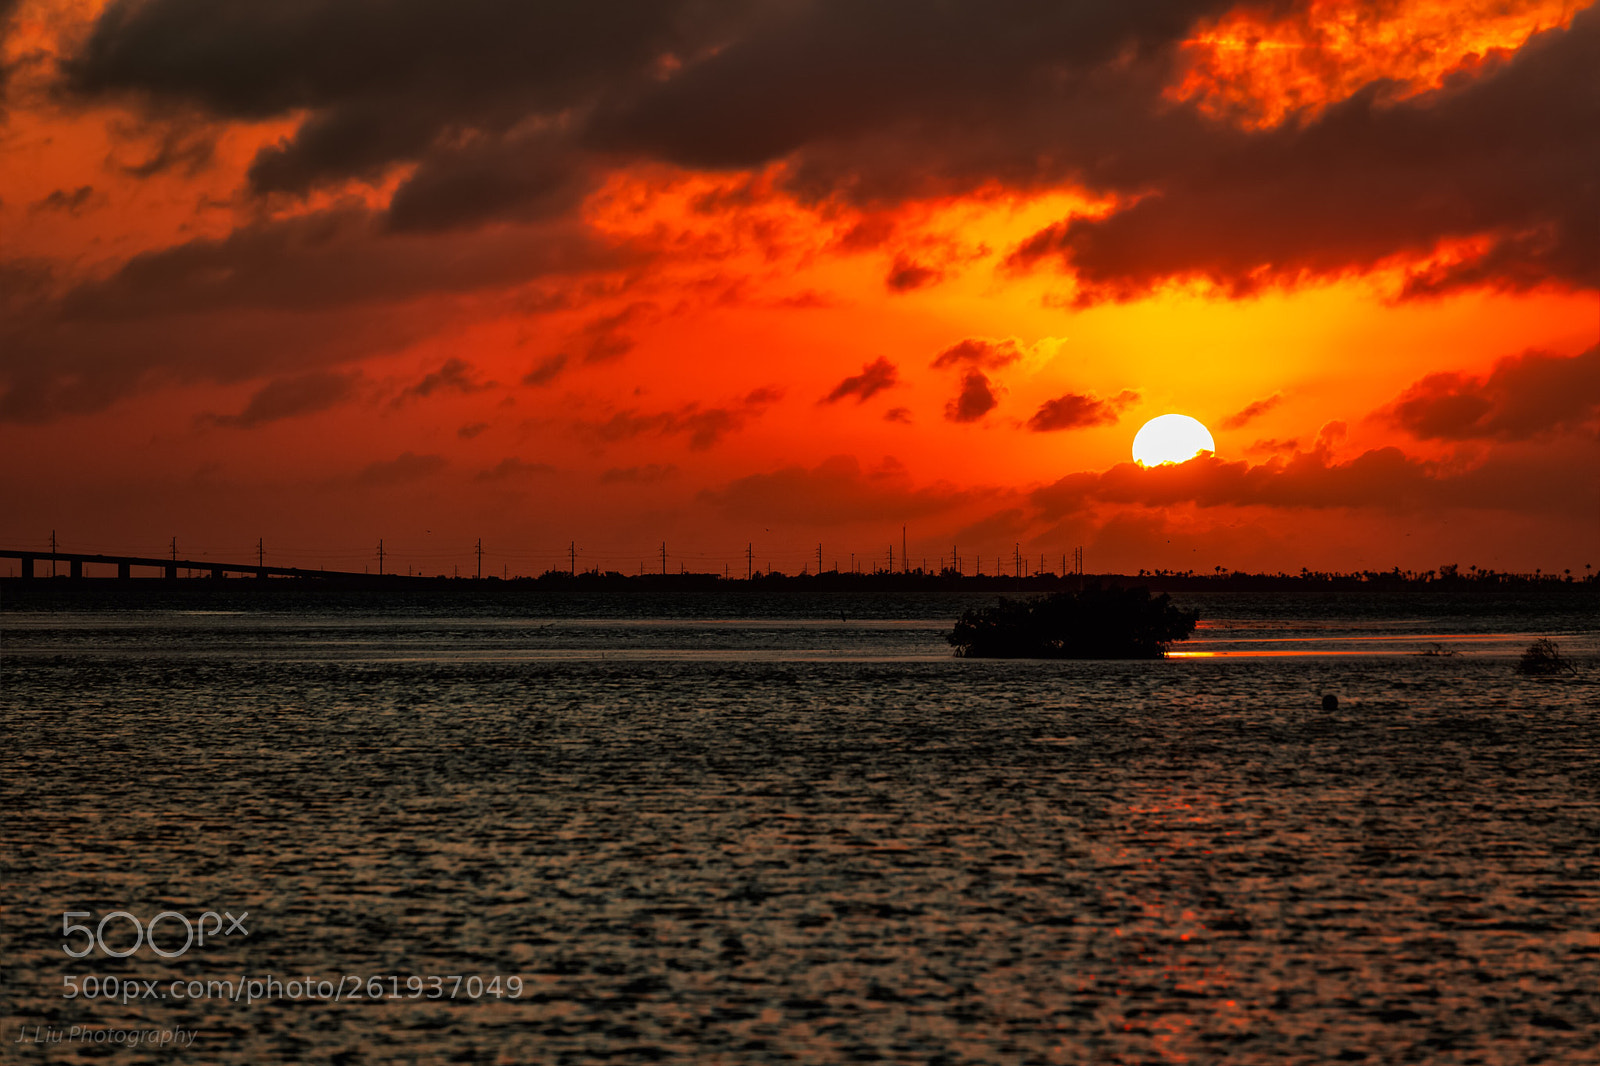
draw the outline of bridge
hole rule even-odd
[[[397,576],[322,569],[269,566],[258,563],[231,563],[203,560],[104,555],[15,549],[0,549],[0,559],[16,559],[20,561],[20,579],[31,579],[37,576],[35,571],[36,563],[49,562],[67,563],[69,578],[84,578],[84,565],[115,566],[118,579],[130,579],[134,567],[157,569],[168,579],[176,579],[180,570],[202,571],[217,579],[233,574],[258,578],[285,577],[333,579],[371,579]]]

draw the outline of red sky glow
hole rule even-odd
[[[654,567],[743,574],[746,544],[761,570],[882,565],[904,526],[914,566],[1024,555],[1053,569],[1080,544],[1088,569],[1574,569],[1600,561],[1600,196],[1594,169],[1600,10],[1554,0],[1043,3],[678,2],[533,5],[490,1],[0,0],[0,545],[98,552],[252,559],[258,537],[276,564],[373,568],[379,538],[398,571],[467,572],[481,537],[487,570],[532,575],[567,563],[633,572]],[[1168,411],[1200,418],[1217,439],[1215,456],[1144,470],[1128,454],[1139,426]]]

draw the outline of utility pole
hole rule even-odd
[[[51,575],[53,579],[56,575],[56,560],[55,555],[57,551],[57,538],[56,531],[53,529],[51,533]]]
[[[909,572],[909,557],[907,551],[906,530],[906,526],[902,525],[902,569]]]
[[[258,560],[258,567],[263,566],[264,564],[264,538],[258,538],[257,552]]]
[[[662,564],[662,573],[664,577],[667,573],[667,552],[666,543],[663,541],[660,548],[660,552]]]
[[[378,575],[382,576],[384,572],[384,561],[385,553],[383,540],[380,538],[377,546],[378,566]]]
[[[888,547],[888,572],[892,574],[894,571],[894,558],[892,542]]]
[[[819,541],[817,549],[818,576],[823,572],[822,553],[822,545]]]
[[[569,574],[575,577],[575,541],[569,542]]]
[[[476,542],[475,550],[477,563],[476,574],[476,579],[481,580],[482,576],[482,561],[483,551],[481,537]]]
[[[747,580],[753,579],[753,542],[747,542]]]

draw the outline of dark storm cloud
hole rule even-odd
[[[674,476],[677,471],[676,464],[647,464],[623,468],[609,468],[601,474],[599,479],[602,484],[651,484],[660,482]]]
[[[260,152],[249,175],[256,192],[305,192],[320,184],[376,176],[397,163],[419,164],[394,199],[395,226],[434,228],[563,211],[582,190],[595,162],[656,157],[691,166],[749,168],[794,155],[794,182],[823,197],[837,191],[906,195],[918,186],[967,187],[995,178],[1058,178],[1078,167],[1065,147],[1094,127],[1121,128],[1097,104],[1083,128],[1063,126],[1064,102],[1105,99],[1110,85],[1083,83],[1083,72],[1161,50],[1182,37],[1197,17],[1225,9],[1226,0],[1134,0],[1116,5],[1029,0],[927,4],[914,0],[769,4],[745,0],[676,0],[648,5],[611,0],[579,5],[509,4],[496,0],[278,3],[273,0],[116,0],[101,14],[81,48],[63,64],[66,90],[75,96],[143,99],[156,113],[198,108],[219,118],[256,119],[306,113],[293,137]],[[893,278],[901,287],[926,282],[928,266],[909,264]],[[1143,82],[1134,96],[1146,107],[1160,88]]]
[[[900,521],[953,509],[976,498],[974,493],[956,491],[945,486],[911,489],[902,469],[894,466],[864,471],[856,457],[840,455],[828,458],[814,468],[792,466],[740,478],[721,489],[701,492],[700,500],[715,505],[731,517],[756,521],[828,525],[870,520]]]
[[[1103,504],[1154,507],[1194,504],[1202,507],[1369,508],[1396,512],[1453,508],[1580,514],[1593,505],[1572,487],[1572,469],[1592,468],[1600,459],[1594,441],[1568,437],[1546,448],[1510,447],[1492,454],[1482,465],[1466,470],[1411,457],[1396,447],[1372,449],[1344,462],[1335,459],[1331,446],[1340,433],[1325,431],[1316,448],[1256,465],[1204,456],[1182,463],[1148,467],[1123,462],[1104,471],[1073,474],[1034,492],[1031,498],[1045,520],[1083,513]]]
[[[29,212],[56,211],[65,213],[74,217],[80,215],[93,199],[95,191],[92,185],[82,185],[71,191],[64,189],[56,189],[47,196],[29,205]]]
[[[13,67],[5,63],[7,39],[12,31],[14,24],[14,17],[21,0],[0,0],[0,121],[4,120],[6,113],[6,101],[9,82]]]
[[[1280,439],[1276,438],[1257,439],[1244,450],[1258,454],[1270,454],[1291,452],[1297,449],[1300,442],[1299,438]]]
[[[755,388],[743,397],[743,403],[748,406],[755,407],[762,407],[779,402],[787,392],[784,388],[774,385]]]
[[[38,308],[46,304],[57,283],[55,266],[47,260],[33,258],[10,260],[0,259],[0,312],[0,324],[27,315],[35,314]]]
[[[30,305],[23,313],[0,317],[0,422],[46,422],[66,415],[96,413],[121,398],[157,387],[201,382],[232,383],[276,375],[336,367],[382,352],[398,351],[438,331],[441,311],[433,304],[385,308],[385,314],[351,313],[343,308],[320,308],[288,313],[250,309],[143,319],[68,321]]]
[[[579,428],[589,432],[606,442],[618,442],[646,435],[687,435],[690,450],[707,450],[765,413],[765,409],[781,397],[781,389],[767,387],[754,390],[737,401],[721,406],[707,408],[694,401],[673,410],[644,413],[631,409],[618,412],[603,423],[580,423]]]
[[[978,338],[967,338],[944,350],[932,361],[931,366],[937,370],[965,365],[993,369],[998,369],[1017,361],[1022,355],[1021,347],[1015,339],[995,341]]]
[[[1030,524],[1029,516],[1022,508],[1006,507],[960,528],[952,534],[953,546],[959,549],[963,567],[969,573],[977,573],[985,558],[989,559],[987,572],[992,575],[999,556],[972,550],[972,546],[988,544],[1011,544],[1027,536]],[[1010,551],[1006,551],[1006,558],[1010,562]]]
[[[707,450],[727,434],[742,427],[745,420],[743,413],[721,407],[701,409],[698,404],[689,404],[675,411],[644,413],[630,410],[617,413],[605,422],[588,428],[606,442],[618,442],[646,434],[664,435],[682,433],[689,434],[691,450]]]
[[[897,368],[885,358],[880,357],[872,363],[864,366],[860,374],[849,376],[842,380],[831,392],[821,399],[818,403],[835,403],[849,396],[855,396],[858,403],[864,402],[875,394],[898,384]]]
[[[188,176],[194,176],[211,164],[215,154],[217,132],[208,129],[196,128],[187,122],[172,122],[159,131],[157,143],[152,151],[140,162],[120,165],[122,172],[137,178],[146,178],[169,171],[179,171]]]
[[[397,231],[455,229],[501,219],[525,221],[556,217],[575,209],[589,190],[588,165],[553,133],[531,135],[509,135],[505,139],[477,138],[467,143],[429,151],[421,159],[418,167],[396,192],[389,206],[389,224]]]
[[[1062,3],[1057,0],[992,0],[930,4],[920,0],[820,0],[810,3],[773,6],[739,38],[646,93],[613,106],[595,123],[595,138],[607,147],[643,150],[691,167],[738,168],[756,166],[818,144],[868,144],[888,132],[917,130],[929,142],[988,124],[1010,125],[1018,109],[1032,114],[1037,97],[1055,95],[1063,77],[1140,49],[1164,45],[1182,37],[1197,16],[1229,6],[1219,0],[1129,0],[1119,4]]]
[[[492,482],[508,482],[546,476],[556,473],[556,468],[548,464],[539,462],[531,463],[516,457],[507,457],[493,467],[483,470],[476,474],[474,480],[481,483]]]
[[[1143,197],[1103,219],[1067,219],[1017,249],[1013,265],[1067,260],[1081,276],[1081,301],[1138,296],[1166,277],[1205,277],[1237,293],[1271,282],[1365,268],[1397,252],[1425,253],[1443,238],[1490,235],[1487,251],[1415,274],[1406,291],[1419,296],[1482,283],[1521,289],[1548,280],[1595,284],[1594,189],[1581,145],[1600,119],[1594,94],[1571,91],[1594,65],[1600,10],[1580,12],[1569,30],[1540,34],[1512,61],[1472,81],[1394,104],[1379,83],[1311,120],[1253,133],[1210,122],[1159,95],[1173,77],[1172,47],[1201,18],[1232,6],[1222,0],[1142,0],[1120,4],[892,0],[866,5],[838,0],[776,5],[732,2],[548,5],[402,0],[367,4],[122,0],[107,8],[64,73],[76,94],[128,94],[245,119],[308,112],[294,138],[261,153],[251,173],[257,191],[298,190],[412,161],[418,167],[393,199],[392,226],[434,229],[569,212],[599,164],[651,156],[690,166],[745,169],[787,158],[792,186],[814,196],[870,200],[962,191],[993,180],[1021,186],[1075,179],[1098,191]],[[900,292],[935,279],[936,269],[908,260],[892,269],[887,284]]]
[[[1543,352],[1531,352],[1499,360],[1486,378],[1450,373],[1431,374],[1409,387],[1386,411],[1389,421],[1419,438],[1447,440],[1523,440],[1562,429],[1572,428],[1600,418],[1600,345],[1570,358]]]
[[[1126,390],[1106,401],[1091,394],[1067,394],[1045,402],[1027,422],[1027,428],[1035,432],[1046,432],[1113,424],[1117,422],[1123,409],[1140,398],[1136,391]]]
[[[437,392],[448,391],[468,394],[484,390],[494,384],[476,381],[474,367],[457,357],[451,357],[435,371],[429,373],[415,383],[405,388],[393,401],[396,407],[408,400],[425,398]]]
[[[314,413],[328,409],[347,399],[353,394],[358,375],[326,372],[319,372],[271,381],[259,389],[250,399],[242,412],[236,415],[210,416],[207,420],[219,425],[246,428],[301,415]]]
[[[1428,468],[1393,447],[1369,451],[1348,463],[1334,463],[1325,450],[1297,454],[1287,461],[1273,460],[1257,466],[1210,457],[1147,468],[1134,463],[1121,463],[1103,472],[1072,474],[1034,493],[1033,500],[1048,518],[1081,511],[1092,502],[1165,506],[1191,502],[1204,506],[1240,506],[1255,505],[1321,508],[1368,505],[1380,501],[1396,507],[1420,505],[1430,476]]]
[[[372,462],[355,475],[354,482],[357,486],[374,488],[393,487],[409,484],[432,476],[445,469],[449,462],[443,457],[436,454],[418,455],[407,450],[395,459]]]
[[[1600,126],[1600,96],[1571,90],[1589,76],[1600,53],[1600,7],[1576,15],[1570,29],[1539,33],[1510,60],[1476,79],[1395,103],[1384,100],[1385,84],[1374,84],[1307,123],[1292,122],[1258,134],[1218,134],[1186,158],[1163,159],[1146,174],[1151,195],[1104,218],[1073,218],[1041,231],[1017,248],[1010,263],[1021,269],[1051,258],[1069,263],[1079,279],[1079,303],[1139,297],[1167,278],[1204,278],[1238,295],[1267,284],[1369,268],[1397,253],[1429,254],[1442,239],[1487,237],[1487,250],[1413,274],[1404,292],[1411,297],[1436,294],[1472,284],[1520,290],[1553,280],[1572,286],[1600,285],[1600,245],[1593,224],[1597,201],[1592,160],[1578,147]]]
[[[1282,404],[1282,394],[1275,394],[1264,399],[1252,402],[1238,412],[1225,418],[1218,424],[1220,429],[1229,430],[1239,429]]]
[[[226,238],[194,240],[139,255],[51,303],[34,300],[0,321],[0,420],[96,409],[145,382],[188,376],[236,381],[244,371],[303,372],[256,335],[266,328],[320,352],[347,341],[312,334],[309,319],[334,332],[356,329],[337,312],[618,266],[628,255],[599,241],[575,206],[609,171],[648,160],[731,170],[777,166],[774,181],[806,200],[869,209],[868,223],[841,247],[881,247],[894,231],[894,206],[917,197],[1078,184],[1121,205],[1104,216],[1066,218],[1021,244],[1007,260],[1014,270],[1060,265],[1077,273],[1079,302],[1140,297],[1169,279],[1207,279],[1228,293],[1361,271],[1399,255],[1428,255],[1455,238],[1473,251],[1412,271],[1403,293],[1416,298],[1471,287],[1595,286],[1600,269],[1591,145],[1600,101],[1587,87],[1600,47],[1600,7],[1578,12],[1569,29],[1540,33],[1512,58],[1430,93],[1395,102],[1392,85],[1376,84],[1323,111],[1257,132],[1213,121],[1161,95],[1177,74],[1176,43],[1233,0],[1133,0],[1118,4],[1048,0],[799,0],[777,4],[740,0],[523,4],[491,0],[112,0],[61,69],[63,101],[133,100],[165,135],[135,168],[198,167],[221,120],[302,117],[295,134],[256,157],[248,180],[267,201],[410,167],[385,211],[338,207],[290,220],[246,222]],[[573,361],[615,359],[632,341],[620,324],[570,339]],[[908,258],[891,270],[890,287],[913,288],[945,265]],[[261,311],[263,321],[197,326],[192,316]],[[417,324],[361,322],[361,332],[401,335]],[[891,383],[866,377],[846,394],[864,399]],[[0,29],[15,4],[0,0]]]
[[[109,320],[231,308],[303,310],[400,299],[438,291],[466,292],[511,284],[549,274],[574,273],[621,263],[617,251],[605,247],[577,222],[561,222],[542,227],[497,231],[451,242],[449,257],[440,256],[440,245],[425,238],[386,235],[378,218],[361,208],[338,208],[279,221],[260,222],[234,231],[223,239],[202,239],[135,256],[104,281],[85,282],[66,294],[60,305],[61,317],[71,320]]]
[[[637,301],[615,312],[599,316],[585,324],[572,339],[575,346],[583,352],[583,360],[587,363],[599,363],[618,359],[633,349],[637,342],[623,330],[631,326],[650,323],[659,319],[661,310],[653,303],[646,301]]]
[[[204,238],[134,256],[107,277],[81,282],[54,296],[49,275],[27,264],[0,264],[0,278],[42,278],[41,283],[3,289],[8,312],[0,318],[0,420],[36,420],[101,409],[117,397],[161,380],[230,381],[383,351],[439,327],[441,312],[421,313],[420,303],[450,295],[510,288],[538,278],[562,279],[640,262],[634,251],[604,244],[577,219],[489,229],[449,237],[389,233],[378,215],[348,207],[240,227],[224,238]],[[384,314],[371,314],[373,305],[385,305]]]
[[[564,354],[559,353],[545,358],[538,363],[527,373],[521,378],[523,385],[538,386],[546,384],[555,379],[567,365],[568,357]]]
[[[262,153],[251,176],[258,189],[300,191],[327,179],[374,174],[391,163],[415,158],[447,132],[466,128],[505,131],[532,114],[556,115],[649,77],[665,54],[681,55],[718,40],[741,5],[704,0],[642,4],[621,0],[594,0],[581,4],[506,3],[501,0],[382,0],[362,4],[330,0],[285,4],[278,0],[117,0],[103,11],[80,50],[63,65],[68,87],[82,96],[137,95],[159,105],[200,106],[220,117],[258,119],[304,110],[310,115],[293,139]]]
[[[946,404],[945,419],[959,423],[969,423],[977,421],[999,404],[987,376],[982,371],[974,369],[964,373],[960,393]]]
[[[890,291],[898,293],[908,292],[937,282],[943,278],[943,272],[936,268],[924,265],[902,254],[897,255],[885,280],[885,285]]]

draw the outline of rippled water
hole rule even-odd
[[[1600,669],[1595,611],[1441,610],[1273,597],[1203,602],[1207,625],[1183,651],[1228,654],[1139,663],[979,662],[948,657],[949,602],[907,602],[862,618],[813,604],[740,619],[668,608],[632,620],[617,612],[282,610],[16,611],[0,615],[0,694],[6,722],[3,1056],[20,1061],[407,1062],[1366,1062],[1585,1063],[1600,1060]],[[396,975],[402,998],[342,1003],[62,999],[63,976],[96,973],[147,979]],[[70,960],[62,953],[61,912],[249,911],[250,937],[217,941],[180,959]],[[189,1051],[17,1044],[18,1026],[198,1028]],[[407,975],[520,976],[521,996],[404,999]],[[1515,675],[1514,654],[1536,636],[1555,637],[1579,673],[1546,680]]]

